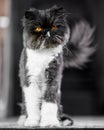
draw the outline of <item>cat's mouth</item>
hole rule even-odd
[[[45,38],[43,41],[45,42],[43,42],[44,44],[44,48],[52,48],[56,47],[61,44],[63,43],[63,38],[61,36],[55,35],[54,37],[50,37],[50,36]],[[43,46],[43,45],[42,44],[42,46]]]
[[[57,36],[51,37],[50,36],[44,37],[41,36],[35,40],[32,41],[32,45],[34,46],[34,49],[43,49],[54,48],[63,43],[63,38],[61,36],[55,35]]]

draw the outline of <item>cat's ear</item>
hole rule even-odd
[[[28,11],[25,12],[25,18],[28,19],[33,19],[34,15],[33,12],[28,10]]]
[[[51,8],[50,12],[51,10],[51,14],[52,12],[53,14],[59,16],[57,15],[61,16],[59,15],[64,15],[66,11],[65,10],[63,7],[59,7],[56,5],[55,5]]]
[[[25,18],[27,19],[31,19],[29,20],[35,19],[37,11],[35,8],[33,9],[32,9],[25,11]]]

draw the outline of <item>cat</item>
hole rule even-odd
[[[19,73],[20,81],[23,93],[24,104],[25,112],[24,110],[25,119],[23,122],[23,126],[34,127],[39,126],[44,127],[51,126],[49,127],[59,126],[72,125],[73,122],[71,118],[62,112],[61,97],[61,88],[62,72],[65,67],[75,67],[80,68],[85,63],[89,61],[89,57],[94,53],[95,47],[91,45],[93,38],[94,29],[84,20],[75,20],[78,22],[74,22],[74,21],[70,14],[66,12],[64,8],[56,6],[44,10],[40,10],[33,8],[26,11],[23,20],[23,42],[24,48],[23,48],[20,60],[20,68]]]

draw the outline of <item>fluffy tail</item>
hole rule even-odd
[[[70,116],[66,114],[62,114],[60,117],[60,120],[61,126],[70,126],[74,124],[73,121]]]
[[[89,61],[89,57],[94,53],[96,47],[94,46],[92,46],[93,36],[93,35],[95,28],[91,28],[89,24],[85,21],[80,21],[73,27],[75,28],[72,28],[71,32],[71,36],[69,42],[68,42],[66,46],[65,44],[63,51],[65,67],[75,67],[79,68],[85,63]]]

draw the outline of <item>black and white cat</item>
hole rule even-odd
[[[62,74],[64,67],[81,67],[84,63],[88,61],[89,56],[94,52],[95,48],[91,46],[92,39],[92,35],[94,31],[86,21],[82,20],[77,20],[77,24],[73,22],[69,14],[62,8],[54,6],[52,8],[44,10],[38,10],[33,8],[25,12],[25,15],[23,19],[23,43],[24,47],[21,55],[20,64],[20,72],[19,74],[23,93],[25,109],[25,118],[24,125],[32,127],[39,126],[49,126],[53,127],[54,126],[71,125],[72,121],[68,116],[64,117],[62,112],[61,97],[61,86]]]

